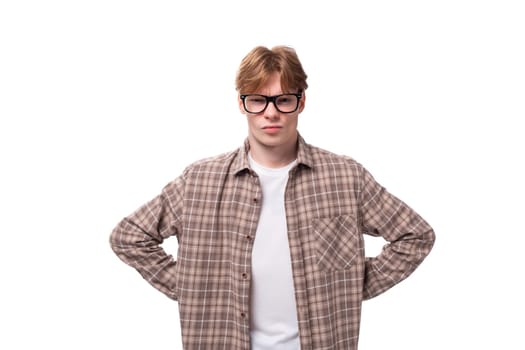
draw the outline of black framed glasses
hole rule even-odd
[[[240,97],[243,102],[244,109],[249,113],[254,114],[258,114],[264,112],[268,106],[269,102],[272,102],[277,110],[282,113],[291,113],[295,112],[298,108],[302,93],[296,93],[292,94],[283,94],[271,96],[262,95],[258,94],[241,94]]]

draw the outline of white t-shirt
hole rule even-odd
[[[295,161],[283,168],[266,168],[256,163],[253,159],[249,157],[251,167],[258,175],[262,190],[262,206],[252,253],[251,323],[251,350],[300,350],[297,314],[292,273],[291,260],[285,211],[284,196],[289,170],[295,165]]]

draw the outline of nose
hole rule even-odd
[[[275,119],[279,117],[280,116],[280,112],[276,109],[275,103],[274,101],[270,101],[267,106],[267,107],[264,112],[264,117],[268,119]]]

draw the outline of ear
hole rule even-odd
[[[240,97],[240,95],[237,95],[238,105],[239,109],[241,113],[242,114],[246,114],[246,112],[244,108],[243,102]]]
[[[300,114],[304,109],[305,108],[306,96],[305,92],[302,92],[302,96],[299,102],[299,105],[298,110]]]

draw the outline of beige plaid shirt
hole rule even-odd
[[[431,250],[435,238],[432,228],[413,210],[378,184],[363,166],[350,158],[333,154],[307,144],[299,137],[297,164],[290,172],[285,195],[285,203],[301,346],[301,350],[340,349],[357,349],[362,301],[382,293],[410,275]],[[248,141],[235,151],[194,163],[179,177],[165,187],[161,194],[121,221],[112,233],[110,239],[113,250],[125,262],[138,270],[145,279],[163,293],[179,302],[183,349],[216,349],[233,350],[250,349],[250,292],[251,252],[261,207],[261,190],[257,175],[250,169],[247,158]],[[383,237],[389,242],[378,257],[365,258],[363,234]],[[161,242],[171,236],[178,237],[178,251],[176,260],[162,249]]]

